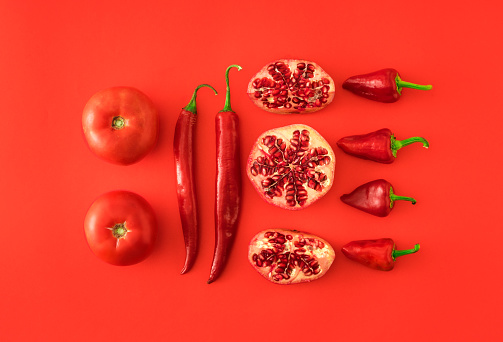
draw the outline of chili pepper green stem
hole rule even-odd
[[[421,85],[409,82],[404,81],[397,75],[395,79],[398,93],[401,94],[402,87],[403,88],[409,88],[421,90],[428,90],[432,89],[432,85]]]
[[[402,200],[409,201],[413,204],[416,204],[416,200],[413,198],[412,197],[400,196],[393,194],[390,195],[391,201]]]
[[[391,138],[391,147],[393,155],[396,157],[396,151],[403,147],[411,144],[417,142],[421,142],[423,145],[423,147],[428,148],[429,144],[427,140],[421,137],[412,137],[407,139],[401,140],[397,140],[393,135]]]
[[[225,76],[226,78],[226,87],[227,85],[226,92],[226,99],[224,107],[225,108],[219,112],[233,112],[232,108],[231,110],[230,97],[229,77],[229,70],[234,67],[241,71],[242,67],[238,65],[230,65],[226,70]]]
[[[419,244],[415,244],[413,249],[403,250],[393,250],[392,255],[393,259],[405,255],[415,253],[420,249],[420,245]]]
[[[200,84],[194,91],[192,97],[188,105],[185,107],[183,109],[195,114],[197,113],[196,110],[196,103],[197,91],[202,87],[207,87],[212,89],[215,93],[216,96],[218,94],[216,90],[210,85],[206,84]]]
[[[395,195],[393,190],[391,187],[389,197],[390,195],[390,207],[392,208],[396,200],[402,200],[409,201],[413,204],[416,204],[416,200],[414,198],[410,197],[401,196]]]

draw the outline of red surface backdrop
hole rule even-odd
[[[501,326],[501,173],[501,23],[494,1],[465,2],[411,1],[292,1],[276,4],[269,1],[238,2],[96,1],[41,1],[35,4],[0,0],[0,101],[2,105],[0,131],[0,232],[0,341],[114,340],[129,341],[241,341],[313,338],[326,340],[495,341],[503,337]],[[253,142],[264,130],[293,123],[311,124],[333,145],[337,159],[334,186],[322,200],[303,211],[291,212],[264,203],[243,174],[243,206],[239,229],[231,258],[223,275],[214,284],[206,285],[214,247],[213,207],[215,167],[214,116],[224,106],[224,68],[233,63],[242,65],[243,71],[231,70],[232,107],[240,115],[243,168]],[[141,162],[128,167],[111,165],[92,155],[82,136],[81,115],[85,103],[95,91],[115,85],[135,86],[153,99],[162,117],[158,147]],[[89,206],[98,195],[114,189],[132,190],[145,197],[156,210],[160,232],[154,253],[135,267],[113,267],[99,260],[88,250],[83,231],[83,220]],[[253,74],[269,61],[286,57],[315,60],[333,77],[338,87],[333,104],[315,114],[282,116],[265,112],[251,104],[244,90]],[[249,240],[259,230],[277,227],[307,230],[326,238],[338,252],[332,268],[323,278],[307,285],[279,286],[267,282],[249,266],[246,253]],[[181,108],[186,105],[196,84],[210,83],[222,93],[217,97],[205,89],[199,93],[196,153],[202,243],[198,260],[190,274],[179,275],[185,254],[176,200],[172,144],[175,123]],[[415,144],[399,152],[399,159],[389,166],[345,156],[334,144],[342,136],[372,131],[387,126],[401,138],[420,135],[430,140],[429,151]],[[385,105],[360,98],[339,87],[347,77],[385,67],[396,67],[405,79],[434,86],[430,92],[405,90],[401,101]],[[399,203],[388,218],[376,218],[347,206],[339,200],[340,195],[376,177],[390,180],[399,193],[416,197],[418,204]],[[354,239],[392,237],[401,249],[420,243],[419,253],[399,259],[393,272],[378,272],[347,260],[340,251],[342,245]]]

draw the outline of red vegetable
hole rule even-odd
[[[102,195],[93,202],[86,215],[84,223],[85,236],[89,245],[94,254],[104,261],[114,265],[124,266],[139,263],[150,255],[153,249],[157,234],[157,226],[154,212],[151,206],[143,197],[128,191],[113,191]]]
[[[366,266],[371,268],[383,271],[389,271],[394,268],[395,260],[397,257],[417,252],[420,248],[420,244],[416,244],[413,249],[405,250],[395,250],[395,244],[393,240],[389,238],[381,238],[383,239],[353,241],[342,247],[342,251],[345,256]]]
[[[196,101],[197,91],[202,87],[209,87],[217,94],[214,88],[206,84],[202,84],[195,89],[192,98],[187,106],[183,108],[176,123],[173,147],[175,163],[177,183],[177,193],[180,216],[182,227],[186,251],[186,259],[181,274],[188,272],[193,265],[197,255],[198,241],[197,206],[194,184],[194,159],[193,155],[194,145],[194,137],[195,125],[197,120]]]
[[[424,90],[429,90],[433,87],[430,85],[420,85],[408,82],[402,81],[398,71],[392,68],[388,68],[366,74],[349,77],[343,84],[342,87],[360,96],[376,101],[388,103],[396,102],[400,98],[403,87]]]
[[[341,138],[337,143],[338,147],[342,149],[346,153],[360,158],[388,164],[394,162],[396,156],[396,152],[401,148],[415,142],[419,142],[423,143],[423,147],[428,148],[429,146],[428,142],[423,137],[414,137],[401,141],[396,139],[392,132],[388,128],[384,128],[377,131],[365,134],[348,136]]]
[[[138,90],[130,87],[114,87],[97,92],[89,99],[83,111],[82,124],[85,137],[89,147],[97,156],[109,162],[122,165],[133,164],[145,157],[154,147],[157,141],[159,128],[159,119],[157,111],[152,102],[147,96]]]
[[[358,187],[350,193],[342,195],[340,199],[347,204],[358,209],[376,216],[383,217],[388,216],[394,206],[394,202],[397,200],[405,200],[409,201],[413,204],[415,204],[416,200],[410,197],[399,196],[395,195],[392,185],[384,179],[378,179],[362,185]]]
[[[217,153],[216,158],[217,167],[216,172],[216,191],[215,214],[215,246],[213,262],[211,268],[208,284],[213,282],[219,277],[225,266],[235,237],[239,217],[241,198],[241,180],[239,146],[238,125],[238,117],[235,112],[231,109],[230,102],[229,70],[234,67],[241,71],[241,67],[237,65],[230,65],[226,71],[226,83],[227,85],[225,107],[216,115],[216,149]]]

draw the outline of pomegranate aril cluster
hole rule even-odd
[[[293,73],[287,64],[279,61],[266,67],[271,78],[265,77],[255,79],[252,84],[255,90],[254,94],[255,98],[260,99],[265,107],[270,109],[275,108],[284,108],[288,109],[293,108],[297,110],[302,111],[308,108],[320,107],[329,100],[330,80],[323,78],[320,81],[312,80],[316,71],[314,64],[298,63]]]
[[[300,238],[293,242],[293,235],[286,235],[275,232],[267,232],[264,236],[267,240],[267,244],[269,248],[264,249],[258,254],[253,254],[252,259],[257,267],[273,267],[271,278],[275,281],[288,280],[293,274],[298,267],[306,276],[318,275],[322,270],[317,260],[310,253],[315,248],[324,248],[324,243],[316,239],[310,238]]]
[[[327,149],[320,147],[310,148],[310,144],[309,131],[305,130],[300,131],[296,129],[293,133],[288,146],[283,140],[271,135],[264,137],[262,141],[263,145],[267,148],[263,155],[256,158],[251,167],[250,171],[253,176],[261,175],[268,178],[263,179],[261,184],[266,197],[270,198],[283,196],[283,192],[285,192],[285,200],[288,206],[304,205],[308,198],[308,194],[305,186],[320,192],[323,188],[322,183],[326,181],[328,177],[322,172],[314,169],[318,166],[328,165],[331,161]]]

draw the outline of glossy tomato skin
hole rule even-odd
[[[159,129],[159,118],[158,113],[152,101],[142,92],[132,87],[113,87],[95,93],[88,101],[83,109],[82,124],[85,138],[90,149],[99,157],[114,164],[127,165],[135,163],[142,159],[153,149],[157,142]],[[121,124],[118,129],[117,120],[118,117]]]
[[[151,254],[155,244],[157,233],[157,225],[155,215],[152,207],[144,198],[133,192],[118,190],[106,193],[97,198],[90,207],[84,221],[84,231],[89,246],[95,255],[107,263],[120,266],[131,265],[141,262]],[[113,235],[113,228],[118,224],[123,224],[127,231],[121,239]]]

